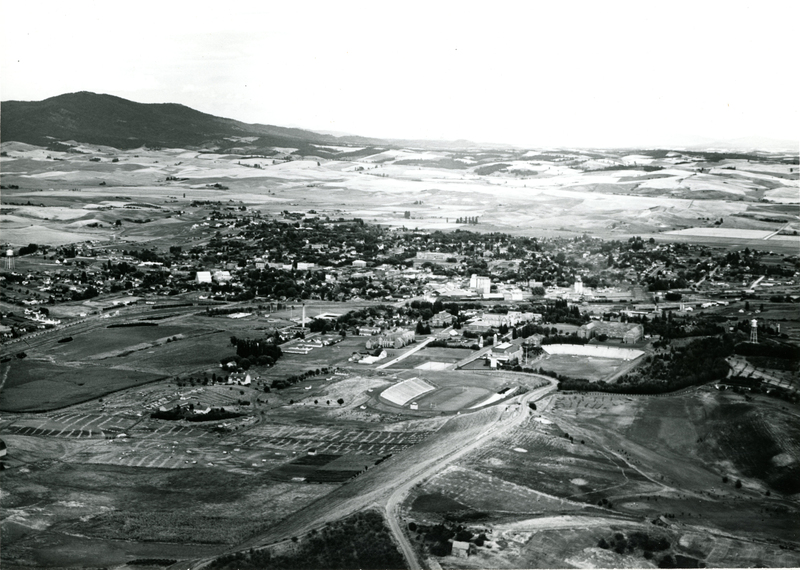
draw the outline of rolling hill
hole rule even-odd
[[[109,95],[86,92],[79,92],[56,96],[39,102],[7,101],[1,103],[2,119],[0,126],[0,141],[17,141],[46,147],[57,141],[73,140],[91,144],[105,145],[123,149],[137,148],[144,145],[152,147],[197,147],[210,144],[223,147],[235,141],[234,137],[257,137],[249,142],[255,146],[284,146],[302,148],[310,144],[346,144],[369,145],[387,142],[363,137],[337,137],[299,129],[257,124],[249,124],[204,113],[176,103],[144,104]]]

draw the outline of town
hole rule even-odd
[[[36,122],[14,131],[23,110],[3,102],[0,300],[0,467],[4,569],[84,567],[174,569],[342,568],[460,570],[479,568],[800,566],[799,457],[800,270],[796,152],[732,152],[653,148],[589,150],[419,144],[348,138],[241,124],[214,137],[173,138],[160,107],[81,92],[45,102],[93,124],[103,115],[103,137],[90,130],[39,136]],[[177,105],[209,133],[230,125]],[[135,135],[140,125],[150,125],[159,138]]]

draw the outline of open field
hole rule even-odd
[[[13,361],[6,365],[10,368],[5,385],[0,395],[0,410],[11,411],[27,411],[52,409],[83,401],[124,388],[153,381],[162,376],[155,374],[101,366],[82,365],[80,368],[56,365],[45,362],[27,359],[20,361]]]
[[[133,351],[138,347],[159,341],[166,342],[166,339],[179,335],[183,336],[188,333],[190,329],[179,326],[153,326],[126,327],[114,328],[99,328],[87,334],[75,336],[73,341],[67,343],[54,345],[48,349],[48,353],[54,358],[61,360],[82,360],[86,359],[97,360],[117,356],[126,350]]]
[[[264,168],[246,168],[238,155],[200,153],[178,149],[120,151],[107,147],[90,151],[102,162],[90,162],[86,155],[49,151],[18,143],[3,143],[3,181],[21,188],[4,192],[5,239],[14,244],[111,239],[112,234],[124,240],[158,243],[171,237],[191,241],[198,235],[191,225],[203,219],[189,210],[177,217],[166,217],[178,205],[195,200],[239,200],[266,213],[278,212],[290,206],[315,209],[324,216],[344,209],[354,216],[395,227],[412,225],[424,229],[458,229],[455,219],[462,216],[480,216],[476,231],[500,231],[528,235],[572,235],[586,231],[602,236],[659,235],[663,241],[683,237],[668,233],[693,228],[720,233],[730,239],[752,241],[750,234],[724,232],[737,229],[733,216],[754,208],[780,215],[776,207],[784,203],[797,203],[798,175],[786,164],[729,159],[702,173],[696,171],[707,164],[702,158],[689,156],[651,159],[648,166],[664,168],[653,174],[635,169],[614,170],[609,166],[625,162],[612,151],[593,167],[593,161],[579,152],[542,156],[534,160],[513,151],[498,151],[499,162],[510,166],[488,175],[478,174],[479,167],[460,162],[465,168],[448,168],[458,162],[443,162],[453,151],[441,151],[434,160],[423,151],[383,152],[344,161],[316,158],[273,164],[267,160],[256,161]],[[775,232],[782,224],[761,222],[759,227],[741,228],[756,232]],[[770,248],[797,247],[795,240],[770,240]],[[725,219],[723,226],[698,226],[698,219],[719,219]],[[124,223],[121,229],[112,227],[116,219],[149,221],[142,223]],[[230,188],[222,191],[209,186],[219,183]],[[166,181],[167,176],[188,179],[184,181]],[[411,221],[404,218],[404,211],[410,211]],[[693,233],[694,240],[706,237]]]
[[[84,537],[84,548],[95,550],[109,541],[122,540],[144,544],[155,541],[150,549],[140,547],[140,551],[154,553],[149,557],[160,557],[159,542],[188,545],[194,543],[221,545],[214,549],[202,548],[198,551],[183,551],[182,557],[195,556],[201,552],[219,552],[222,545],[231,544],[279,519],[283,514],[330,491],[327,485],[300,485],[276,482],[271,479],[209,469],[201,469],[177,471],[67,462],[43,470],[35,469],[4,481],[3,507],[10,516],[3,521],[4,561],[36,560],[43,553],[25,540],[49,528],[52,559],[58,560],[57,566],[75,564],[83,555],[59,547],[70,541],[69,534],[60,529],[68,528]],[[120,545],[113,545],[110,552],[120,554],[131,549]],[[39,505],[38,515],[31,515],[26,507],[34,502]],[[6,532],[15,532],[14,540],[6,540]],[[194,513],[191,517],[184,516],[186,511]],[[61,484],[57,487],[52,486],[53,480]],[[174,545],[166,550],[176,550]]]
[[[794,543],[799,539],[796,526],[788,522],[800,513],[794,499],[797,491],[793,485],[799,435],[794,427],[797,412],[786,410],[779,401],[749,402],[742,397],[707,389],[695,394],[660,397],[558,394],[520,428],[473,453],[420,486],[404,503],[408,518],[430,524],[446,519],[487,531],[491,548],[478,547],[477,556],[466,561],[448,556],[439,560],[444,568],[539,567],[569,563],[622,567],[647,565],[640,550],[617,553],[597,547],[600,536],[610,537],[618,529],[656,531],[668,536],[672,555],[692,556],[711,565],[737,565],[740,554],[757,564],[796,564],[800,557],[796,549],[777,550],[773,542]],[[641,524],[643,515],[648,521],[666,514],[664,525]],[[763,404],[772,411],[759,411]]]

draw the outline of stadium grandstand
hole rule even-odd
[[[386,389],[381,395],[385,399],[394,404],[399,406],[403,406],[410,401],[425,393],[432,391],[436,387],[429,384],[420,378],[415,377],[401,382]]]

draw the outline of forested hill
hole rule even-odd
[[[79,92],[56,96],[39,102],[7,101],[1,103],[0,141],[17,141],[46,147],[55,141],[72,140],[85,143],[111,146],[122,149],[138,148],[142,145],[164,147],[196,147],[232,137],[259,137],[259,146],[276,146],[303,147],[311,143],[328,144],[375,144],[383,141],[358,137],[338,137],[299,129],[257,124],[249,124],[208,114],[175,103],[145,104],[110,95],[87,92]]]

